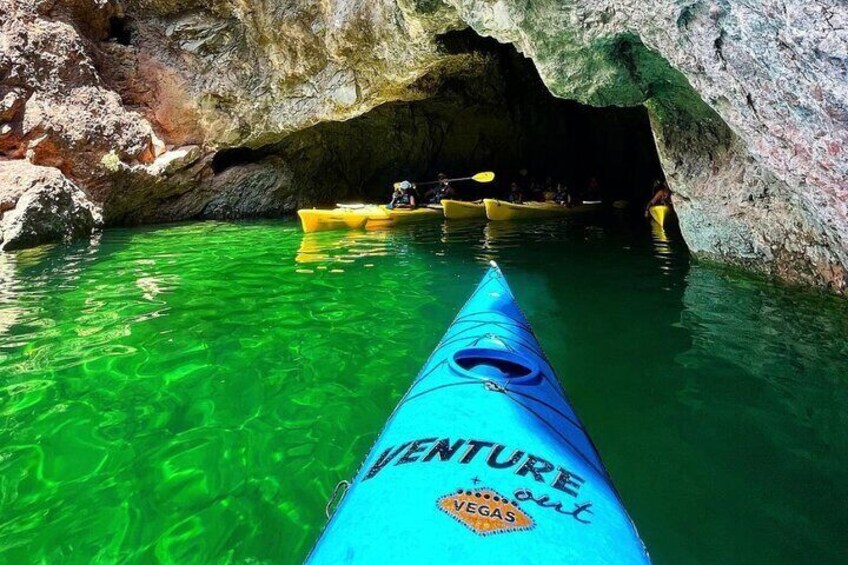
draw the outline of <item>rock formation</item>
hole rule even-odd
[[[22,160],[0,161],[0,250],[15,250],[67,238],[86,236],[101,223],[100,213],[97,207],[89,201],[85,194],[56,168],[32,165]]]
[[[640,1],[624,0],[330,0],[319,3],[301,1],[51,0],[10,0],[0,5],[0,157],[56,168],[102,208],[107,225],[184,218],[282,214],[319,196],[299,189],[310,173],[286,151],[320,137],[308,132],[317,124],[351,119],[387,102],[430,98],[445,79],[480,65],[474,55],[441,49],[440,35],[467,27],[515,47],[534,62],[545,85],[556,96],[598,106],[646,106],[662,163],[673,190],[684,236],[693,253],[785,279],[845,291],[848,280],[848,36],[848,9],[841,0],[766,0],[757,4],[735,0]],[[217,152],[228,151],[234,165],[216,169]]]
[[[554,94],[592,104],[645,104],[651,113],[660,156],[673,191],[684,235],[693,253],[788,279],[823,285],[844,293],[848,279],[848,88],[845,71],[848,60],[848,8],[838,0],[747,2],[728,0],[673,2],[597,1],[537,1],[478,0],[453,2],[461,18],[480,33],[513,43],[535,61],[543,79]]]

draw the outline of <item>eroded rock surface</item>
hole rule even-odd
[[[425,74],[450,67],[452,58],[436,52],[435,35],[462,25],[441,2],[432,2],[421,12],[413,2],[389,0],[310,2],[236,2],[229,0],[198,2],[130,0],[125,4],[132,23],[132,45],[111,44],[99,67],[105,80],[125,96],[129,103],[140,108],[170,136],[190,135],[179,142],[202,142],[216,146],[259,146],[278,141],[283,135],[323,121],[354,117],[384,102],[427,96],[410,85]]]
[[[571,1],[451,0],[462,18],[478,32],[511,42],[535,61],[543,79],[554,94],[592,104],[645,104],[651,111],[660,154],[676,198],[684,235],[694,253],[787,279],[827,285],[843,293],[848,283],[848,100],[848,8],[838,0],[744,2],[731,0],[693,0],[685,2],[581,0]]]
[[[102,222],[99,210],[76,185],[71,182],[57,168],[32,165],[22,160],[0,162],[0,250],[14,250],[87,235]]]
[[[58,167],[102,206],[109,224],[192,217],[279,214],[305,202],[297,190],[308,170],[266,150],[286,144],[286,138],[322,122],[348,120],[386,102],[431,97],[443,77],[469,70],[475,57],[449,53],[439,48],[438,35],[470,25],[479,34],[513,44],[533,61],[552,94],[594,105],[645,105],[649,110],[660,156],[675,196],[684,235],[694,253],[783,278],[845,291],[848,242],[848,9],[841,0],[782,1],[689,0],[685,2],[618,0],[330,0],[325,2],[126,0],[12,0],[0,6],[0,156]],[[213,156],[218,150],[241,147],[264,152],[262,157],[216,173]],[[169,152],[196,145],[190,160]],[[237,182],[249,183],[250,190],[234,190]]]
[[[103,0],[64,2],[44,0],[10,0],[0,5],[0,99],[0,150],[4,156],[15,158],[25,157],[34,164],[58,167],[66,174],[91,182],[96,179],[98,162],[104,153],[115,150],[123,159],[148,161],[153,158],[153,132],[151,126],[141,115],[126,108],[117,92],[105,87],[95,68],[91,53],[91,40],[107,39],[108,20],[119,10],[116,3]],[[87,38],[81,30],[91,34]]]

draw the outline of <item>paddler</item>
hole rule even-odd
[[[415,209],[418,205],[414,186],[409,180],[404,180],[395,187],[390,204],[387,207],[391,209]]]
[[[597,201],[601,200],[600,188],[600,184],[597,177],[593,176],[590,179],[584,198],[584,200],[591,201]]]
[[[556,189],[554,193],[553,201],[558,204],[568,206],[570,207],[572,203],[570,194],[568,188],[564,182],[562,182],[557,184]]]
[[[557,192],[557,190],[554,185],[553,179],[551,176],[547,176],[545,182],[545,184],[543,189],[544,201],[555,201]]]
[[[540,202],[544,202],[544,195],[542,186],[536,181],[535,177],[532,177],[530,181],[528,197],[530,201]]]
[[[518,183],[513,181],[510,186],[510,192],[508,196],[508,201],[512,203],[519,204],[523,203],[524,196]]]
[[[671,197],[671,192],[666,183],[661,180],[656,180],[653,185],[654,195],[648,203],[645,209],[644,214],[646,218],[650,215],[650,208],[656,206],[672,206]]]
[[[439,173],[437,177],[438,182],[435,188],[427,192],[425,196],[429,204],[440,204],[443,199],[453,199],[455,196],[455,190],[449,182],[447,175],[443,173]]]

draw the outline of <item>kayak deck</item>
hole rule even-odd
[[[665,220],[667,216],[671,210],[669,206],[663,205],[649,207],[649,212],[652,218],[660,227],[664,227]]]
[[[444,200],[441,202],[445,218],[457,220],[462,219],[467,219],[486,218],[485,205],[481,202],[473,202],[453,200]]]
[[[304,233],[309,233],[326,230],[355,229],[364,228],[368,220],[374,218],[382,218],[386,214],[377,206],[366,206],[358,208],[339,207],[331,210],[309,209],[297,210]]]
[[[308,559],[310,563],[385,563],[402,555],[405,562],[424,563],[460,562],[477,563],[511,562],[540,563],[649,563],[648,555],[594,448],[499,269],[494,265],[485,275],[389,419]]]
[[[601,209],[602,204],[598,203],[585,204],[569,207],[549,202],[531,202],[518,204],[492,199],[484,199],[486,216],[489,220],[498,221],[544,218],[551,217],[575,215]]]
[[[388,225],[399,225],[429,220],[437,220],[443,218],[443,211],[439,209],[427,207],[422,207],[413,209],[397,208],[393,209],[386,206],[379,206],[379,209],[383,212],[383,216],[376,216],[367,220],[367,227],[378,227]]]

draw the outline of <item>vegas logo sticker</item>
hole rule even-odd
[[[470,490],[458,489],[456,493],[441,497],[437,502],[437,506],[443,511],[479,535],[486,535],[531,529],[534,524],[532,518],[519,508],[516,503],[492,490],[487,488]]]

